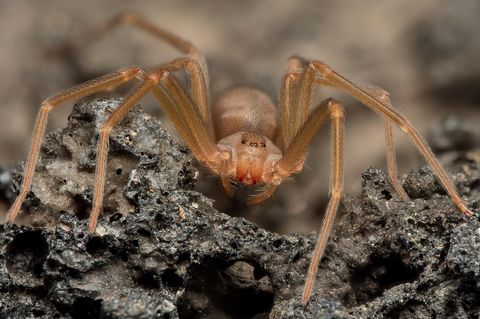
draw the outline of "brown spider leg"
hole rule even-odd
[[[403,200],[407,201],[410,199],[398,179],[398,174],[397,163],[395,155],[395,150],[393,138],[393,134],[391,124],[388,118],[384,117],[385,138],[386,142],[386,149],[387,169],[389,180],[392,186],[399,195]],[[378,87],[371,85],[359,85],[362,89],[369,93],[382,102],[393,108],[389,97],[389,93],[382,89]]]
[[[97,41],[107,33],[120,26],[132,26],[140,29],[167,43],[188,56],[188,58],[180,59],[176,62],[186,69],[192,83],[192,98],[196,107],[199,109],[201,117],[207,127],[211,123],[208,105],[209,105],[208,99],[209,85],[208,72],[203,54],[190,42],[162,28],[156,26],[140,15],[130,11],[126,11],[117,14],[113,17],[101,25],[85,32],[79,36],[70,43],[53,51],[58,55],[70,55],[79,50]],[[213,127],[210,134],[213,136]]]
[[[92,211],[89,220],[89,233],[91,233],[95,230],[98,218],[103,201],[107,161],[109,145],[109,136],[111,131],[125,116],[130,109],[134,107],[139,100],[151,90],[151,88],[157,84],[158,80],[153,78],[152,76],[148,76],[125,100],[111,115],[101,128],[97,145],[97,161],[95,173],[95,179],[94,192],[92,202]]]
[[[163,66],[160,66],[171,72],[186,69],[191,81],[191,87],[193,103],[193,106],[197,108],[199,115],[202,120],[203,124],[207,129],[213,140],[214,138],[214,133],[211,118],[208,99],[208,90],[205,75],[198,61],[187,57],[179,58]]]
[[[98,26],[86,31],[68,44],[50,50],[52,55],[71,55],[75,52],[89,45],[98,40],[107,33],[116,28],[124,25],[136,27],[166,42],[181,52],[188,55],[193,59],[200,61],[202,67],[206,71],[204,58],[200,51],[190,42],[162,28],[160,28],[150,22],[137,13],[129,11],[125,11],[117,14],[102,24]]]
[[[168,70],[163,66],[154,70],[146,77],[144,82],[131,93],[117,110],[113,112],[109,118],[101,128],[97,148],[97,160],[93,201],[92,210],[89,221],[89,232],[93,233],[95,229],[102,205],[104,192],[109,143],[109,137],[111,130],[121,122],[128,112],[135,106],[138,101],[150,91],[160,103],[168,118],[174,125],[184,141],[198,159],[210,167],[216,164],[215,160],[219,153],[214,142],[211,138],[207,130],[204,126],[198,112],[181,87]],[[163,89],[155,88],[158,83]]]
[[[318,237],[314,253],[309,268],[304,289],[302,300],[303,304],[306,304],[312,291],[314,281],[318,268],[319,263],[323,254],[328,238],[332,228],[334,219],[337,212],[343,188],[343,157],[344,123],[344,113],[342,105],[338,102],[332,99],[325,100],[312,111],[292,141],[291,145],[282,158],[278,163],[278,170],[286,176],[297,170],[299,161],[303,157],[317,132],[330,118],[332,122],[331,140],[332,146],[331,159],[330,198]]]
[[[299,113],[297,109],[294,106],[298,105],[299,87],[300,81],[302,78],[302,74],[304,67],[305,61],[297,56],[293,56],[287,63],[286,72],[283,78],[280,91],[279,102],[279,134],[278,134],[282,151],[287,149],[301,124],[300,120],[304,115]]]
[[[305,305],[310,297],[320,261],[323,255],[329,236],[331,232],[342,194],[343,190],[343,174],[344,170],[343,165],[344,161],[343,157],[344,137],[344,111],[342,105],[338,102],[330,99],[326,101],[332,122],[331,140],[332,145],[331,160],[332,165],[331,169],[330,186],[330,199],[327,206],[325,214],[319,233],[313,256],[310,263],[302,296],[302,302]]]
[[[296,133],[299,129],[305,116],[305,108],[297,109],[303,70],[306,61],[298,56],[293,56],[288,61],[286,67],[286,71],[282,81],[279,99],[279,126],[278,143],[283,152],[285,151],[291,143]],[[250,197],[247,201],[247,205],[256,205],[270,198],[279,186],[275,184],[271,184],[262,192]],[[301,154],[304,159],[306,154]],[[308,113],[308,106],[307,108],[307,115]]]
[[[279,144],[282,150],[285,154],[282,160],[283,166],[280,170],[286,173],[282,175],[289,175],[300,171],[306,158],[307,150],[310,140],[306,144],[299,141],[296,137],[309,114],[310,110],[311,96],[311,91],[304,87],[312,85],[304,79],[306,60],[294,55],[288,60],[285,74],[282,81],[279,100],[279,136],[280,140]],[[268,185],[266,190],[249,198],[247,205],[256,205],[271,197],[281,181],[277,184],[273,184]],[[313,132],[312,139],[316,132]],[[317,116],[316,119],[322,119]]]
[[[179,127],[185,133],[179,132],[184,142],[192,151],[197,159],[211,168],[214,168],[210,165],[218,165],[220,153],[217,148],[213,138],[208,130],[212,125],[207,125],[203,122],[198,109],[187,95],[176,79],[171,74],[166,66],[161,66],[153,71],[153,72],[162,74],[160,85],[162,90],[153,90],[154,96],[159,97],[163,89],[163,94],[170,97],[171,101],[170,106],[163,108],[168,118],[178,130]]]
[[[324,63],[319,61],[310,61],[306,68],[320,77],[313,81],[334,87],[351,95],[365,105],[385,118],[399,126],[400,129],[410,137],[419,152],[432,169],[458,209],[466,216],[472,216],[473,213],[464,202],[458,193],[456,189],[440,163],[424,139],[418,132],[402,114],[389,105],[381,101],[373,95],[334,71],[331,67]]]
[[[29,151],[27,157],[23,174],[23,182],[19,194],[7,214],[7,222],[13,222],[17,216],[26,197],[31,187],[36,165],[38,161],[41,144],[45,131],[49,112],[68,101],[74,100],[100,91],[107,90],[125,83],[137,77],[143,71],[137,67],[132,67],[115,72],[73,87],[63,92],[49,98],[42,103],[35,123]]]
[[[408,201],[409,197],[401,184],[398,179],[398,174],[397,163],[395,155],[395,149],[394,145],[392,128],[390,122],[387,118],[384,118],[384,122],[386,142],[387,148],[386,146],[387,168],[388,174],[390,182],[392,186],[399,195],[404,201]]]

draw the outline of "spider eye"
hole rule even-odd
[[[254,142],[250,142],[250,146],[255,147],[259,146],[258,145],[258,144]]]
[[[261,144],[262,149],[263,148],[267,147],[266,146],[266,145],[263,141]]]
[[[247,139],[242,139],[241,142],[242,144],[246,144],[247,143]]]

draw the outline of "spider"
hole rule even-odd
[[[398,180],[391,124],[396,125],[409,136],[420,153],[435,173],[450,197],[461,212],[467,216],[473,216],[472,212],[463,201],[439,162],[419,133],[401,113],[392,107],[387,92],[377,87],[353,83],[325,63],[315,60],[306,60],[296,56],[289,59],[281,85],[278,110],[266,94],[254,88],[238,87],[227,90],[210,105],[208,72],[203,55],[193,44],[170,32],[154,25],[135,13],[127,12],[115,16],[104,24],[72,42],[67,51],[75,50],[96,40],[112,29],[121,25],[134,26],[151,34],[182,52],[184,56],[149,70],[138,67],[129,67],[70,88],[45,100],[41,105],[33,132],[33,136],[24,169],[23,182],[18,196],[8,212],[6,221],[13,222],[18,214],[31,186],[49,113],[66,102],[107,90],[135,80],[140,83],[124,100],[103,125],[99,132],[92,211],[89,220],[89,233],[95,231],[103,200],[110,133],[146,93],[151,93],[186,145],[200,163],[219,176],[227,195],[233,195],[232,180],[248,185],[265,185],[265,190],[249,199],[248,204],[257,204],[271,197],[279,185],[292,174],[301,172],[312,140],[322,126],[331,120],[331,164],[330,197],[308,271],[302,297],[303,304],[307,303],[312,291],[315,277],[337,212],[343,189],[344,110],[341,103],[331,98],[326,99],[316,106],[311,107],[312,90],[317,86],[329,86],[349,94],[384,118],[387,149],[387,169],[390,182],[401,198],[408,201],[408,196]],[[173,75],[173,71],[187,71],[191,89],[189,94]]]

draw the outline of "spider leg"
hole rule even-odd
[[[331,86],[349,94],[383,117],[396,124],[405,133],[410,137],[419,152],[432,169],[458,209],[466,216],[472,216],[473,213],[464,202],[440,163],[424,139],[418,132],[402,114],[390,105],[380,100],[374,95],[342,76],[325,63],[318,61],[310,61],[307,65],[306,69],[317,77],[314,82]]]
[[[298,158],[302,158],[307,151],[310,144],[318,130],[327,122],[330,116],[332,123],[332,129],[331,133],[332,145],[331,159],[330,198],[319,234],[313,256],[310,264],[302,297],[302,301],[305,306],[312,291],[315,277],[318,270],[318,266],[325,249],[328,238],[330,234],[343,190],[343,165],[344,113],[342,105],[338,102],[332,99],[326,99],[312,111],[299,131],[293,139],[291,145],[282,158],[278,163],[279,169],[288,173],[295,171],[298,166]]]
[[[133,67],[121,70],[84,83],[73,87],[47,99],[42,103],[36,120],[23,174],[23,182],[19,194],[14,203],[10,208],[7,214],[7,222],[14,222],[30,189],[38,160],[42,141],[44,136],[49,113],[54,109],[62,105],[66,102],[74,100],[101,91],[110,89],[116,87],[132,80],[139,76],[144,71],[137,67]]]
[[[302,78],[302,73],[304,69],[305,60],[295,56],[288,60],[285,74],[282,81],[279,99],[279,127],[280,131],[278,135],[280,140],[280,144],[282,151],[286,150],[290,144],[293,137],[301,125],[302,124],[302,120],[308,113],[305,115],[303,110],[299,112],[295,107],[298,103],[299,91],[299,85]]]
[[[175,60],[165,65],[160,66],[159,68],[164,68],[170,72],[174,72],[179,70],[186,69],[190,77],[193,105],[198,111],[198,113],[204,125],[213,139],[214,139],[214,132],[210,112],[208,98],[208,90],[205,75],[198,61],[187,57],[183,57]]]
[[[396,160],[392,129],[390,121],[384,115],[384,122],[386,146],[387,169],[389,180],[392,186],[399,195],[403,200],[407,201],[410,199],[398,179],[398,175],[397,162]],[[359,85],[362,89],[370,94],[376,98],[383,103],[393,108],[389,97],[389,93],[382,89],[378,87],[371,85]]]
[[[185,91],[171,73],[172,67],[165,65],[154,69],[151,73],[162,74],[160,88],[156,87],[152,88],[152,93],[155,99],[158,101],[170,122],[174,125],[183,140],[193,153],[198,160],[206,165],[213,170],[219,163],[219,159],[216,157],[219,153],[214,140],[213,135],[210,130],[212,126],[210,116],[208,116],[209,122],[205,124],[199,110],[185,92]]]
[[[387,148],[386,146],[387,168],[388,176],[391,184],[395,190],[398,194],[403,200],[408,201],[409,197],[401,184],[398,179],[398,173],[397,164],[393,139],[393,134],[391,124],[389,120],[385,118],[384,121],[385,132],[386,142]]]
[[[203,124],[202,120],[192,102],[172,75],[168,69],[168,65],[154,69],[146,76],[144,82],[140,84],[110,116],[101,128],[97,148],[97,163],[96,167],[94,192],[91,215],[89,221],[89,233],[94,232],[103,202],[110,133],[124,118],[128,112],[137,104],[137,102],[149,92],[153,94],[155,99],[159,102],[162,108],[185,142],[197,158],[211,168],[215,168],[218,163],[219,152],[207,129]]]
[[[95,173],[95,179],[94,192],[92,202],[92,211],[89,220],[89,231],[91,234],[95,230],[98,218],[103,201],[106,172],[110,133],[114,127],[118,125],[128,112],[129,110],[133,108],[142,97],[148,93],[148,91],[158,83],[159,79],[149,75],[142,83],[127,96],[122,104],[114,111],[103,125],[100,130],[97,146],[97,161]]]
[[[280,110],[279,115],[279,145],[283,152],[283,157],[279,164],[278,168],[282,174],[281,175],[287,176],[293,173],[301,171],[306,157],[308,147],[319,128],[328,120],[328,113],[325,107],[318,107],[310,115],[311,90],[305,89],[304,86],[313,86],[305,80],[305,76],[308,75],[305,71],[306,60],[294,55],[287,61],[286,72],[282,81],[279,100],[279,106]],[[272,196],[279,184],[271,183],[264,191],[249,198],[246,204],[253,205],[258,204]],[[305,125],[306,118],[310,118],[310,121]]]
[[[72,55],[76,52],[95,42],[114,29],[120,26],[132,26],[150,34],[174,47],[176,49],[192,58],[201,62],[201,66],[206,70],[205,65],[205,59],[199,50],[190,42],[174,34],[167,30],[158,27],[150,22],[139,14],[131,11],[124,11],[117,14],[102,24],[84,32],[68,43],[51,49],[48,53],[59,56]]]
[[[125,11],[117,14],[104,23],[87,31],[80,35],[69,43],[53,50],[51,50],[53,55],[68,56],[92,44],[114,29],[121,26],[132,26],[150,34],[159,39],[167,43],[187,56],[187,57],[176,60],[168,64],[178,70],[185,69],[189,75],[192,86],[192,97],[194,104],[199,110],[203,121],[206,126],[210,125],[208,94],[209,90],[208,85],[209,81],[208,76],[208,72],[203,54],[190,42],[162,28],[156,26],[140,15],[129,11]],[[213,136],[213,127],[210,134]]]

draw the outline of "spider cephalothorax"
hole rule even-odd
[[[240,143],[236,145],[236,180],[241,183],[248,185],[254,185],[260,182],[265,169],[265,163],[268,153],[266,149],[267,141],[265,137],[257,133],[250,131],[241,134]]]
[[[227,193],[232,195],[231,178],[246,185],[265,184],[265,191],[250,198],[249,203],[258,203],[269,198],[279,184],[289,176],[302,170],[308,149],[316,132],[330,120],[332,129],[332,166],[330,183],[331,195],[308,272],[303,294],[303,304],[307,302],[313,288],[314,279],[338,208],[343,188],[343,160],[344,110],[340,103],[332,99],[326,99],[315,107],[311,105],[312,93],[315,86],[324,85],[346,92],[383,117],[385,122],[388,174],[392,185],[403,199],[408,200],[407,195],[398,181],[391,124],[395,124],[409,137],[436,174],[445,189],[459,210],[467,216],[473,214],[461,198],[441,165],[423,139],[410,122],[391,105],[388,95],[384,90],[370,85],[361,85],[353,83],[323,62],[293,57],[288,61],[281,87],[278,110],[266,94],[253,88],[240,87],[227,90],[210,105],[208,75],[203,56],[193,44],[163,29],[157,27],[135,14],[128,13],[118,15],[102,26],[67,47],[77,49],[92,42],[111,29],[122,24],[133,25],[150,33],[181,51],[185,56],[149,70],[136,67],[130,67],[68,89],[44,101],[38,115],[24,171],[22,189],[7,215],[8,222],[14,221],[30,189],[45,130],[49,112],[67,102],[102,91],[111,89],[128,82],[139,81],[138,87],[129,94],[102,126],[99,133],[93,205],[89,223],[89,232],[95,231],[103,200],[110,132],[147,93],[151,93],[194,156],[211,171],[219,175]],[[186,90],[174,76],[174,72],[186,70],[189,77],[191,90]]]

